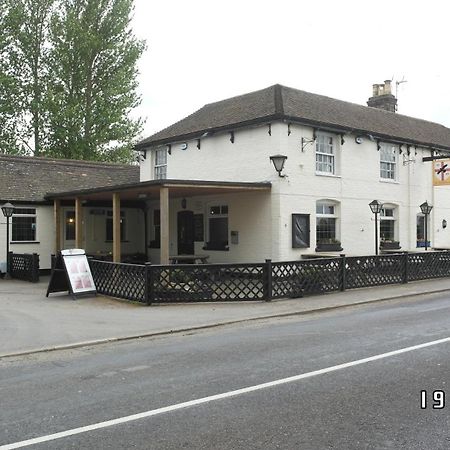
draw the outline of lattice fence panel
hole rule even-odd
[[[408,281],[422,280],[450,276],[450,252],[433,252],[427,253],[422,253],[408,254]]]
[[[404,281],[404,255],[383,255],[381,256],[372,256],[350,257],[346,257],[346,288],[356,288],[401,283]]]
[[[16,254],[11,252],[9,253],[10,269],[10,275],[14,278],[32,282],[39,282],[39,255],[35,254]]]
[[[323,259],[272,263],[272,298],[293,297],[299,297],[306,295],[335,291],[341,289],[342,260],[339,258]]]
[[[264,296],[264,273],[263,264],[210,264],[208,265],[184,265],[152,266],[151,278],[152,282],[150,289],[152,301],[157,302],[182,302],[215,301],[231,301],[262,300]]]
[[[145,269],[145,265],[115,263],[103,261],[90,260],[90,265],[92,274],[98,292],[109,296],[142,302],[146,302]]]

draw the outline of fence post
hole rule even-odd
[[[13,275],[12,271],[13,267],[13,253],[11,250],[8,254],[7,252],[7,262],[6,260],[7,265],[6,269],[7,271],[7,275],[8,273],[11,278],[14,278]]]
[[[153,272],[153,268],[151,262],[146,262],[145,265],[145,300],[147,304],[147,305],[151,305],[154,299]]]
[[[38,282],[39,280],[39,256],[37,253],[33,253],[32,255],[31,268],[31,281],[34,282]]]
[[[345,292],[347,283],[346,276],[346,258],[345,254],[341,254],[340,256],[341,266],[341,280],[340,290]]]
[[[264,264],[263,267],[263,280],[264,300],[267,301],[271,301],[272,299],[272,260],[270,259],[266,259]]]
[[[408,257],[408,253],[404,253],[403,256],[403,284],[405,284],[408,282],[409,270],[409,266],[408,261],[409,261]]]

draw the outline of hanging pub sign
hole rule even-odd
[[[48,297],[49,293],[68,291],[72,298],[76,299],[77,297],[96,294],[96,288],[84,249],[70,249],[63,250],[57,254],[52,266],[51,276],[46,296]]]
[[[433,161],[433,185],[435,186],[450,185],[450,159],[441,159]]]

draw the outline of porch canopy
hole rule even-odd
[[[113,234],[113,262],[120,262],[121,258],[120,223],[120,214],[121,202],[124,206],[144,208],[147,200],[159,200],[160,206],[160,221],[161,233],[160,260],[161,264],[169,264],[169,198],[183,198],[195,196],[258,191],[271,191],[271,182],[242,182],[187,180],[176,180],[164,179],[102,187],[47,194],[45,198],[54,203],[55,239],[55,251],[61,250],[62,241],[60,209],[62,205],[75,204],[75,246],[80,249],[83,245],[82,224],[82,206],[86,204],[99,205],[112,204]]]

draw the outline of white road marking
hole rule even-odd
[[[244,394],[313,377],[319,375],[325,374],[352,367],[413,351],[440,344],[450,342],[450,337],[441,339],[380,354],[365,358],[301,374],[227,392],[168,406],[110,420],[68,430],[27,440],[0,446],[0,450],[10,450],[24,447],[92,431],[142,419],[214,401],[238,396]]]

